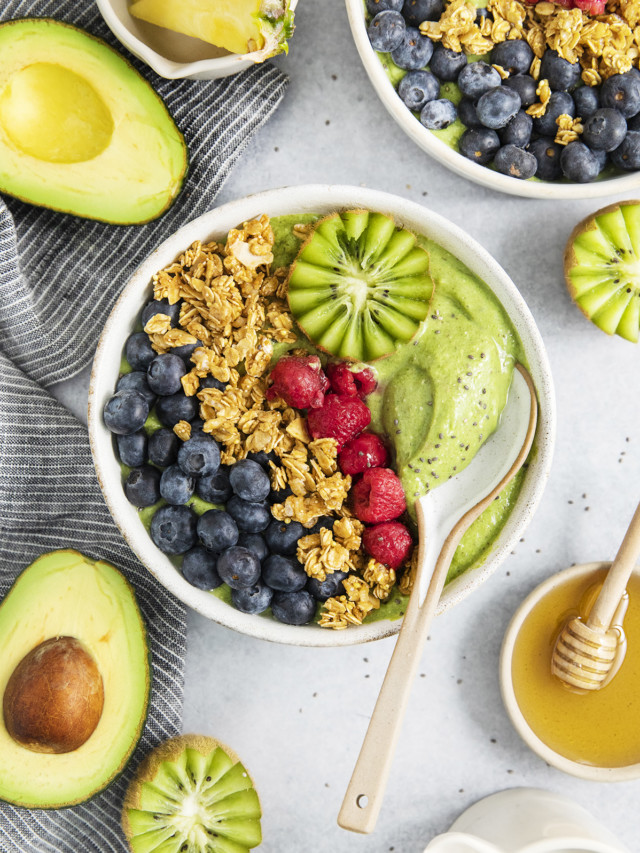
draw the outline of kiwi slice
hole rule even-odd
[[[625,201],[599,210],[582,221],[574,228],[566,247],[564,261],[565,278],[571,296],[586,316],[599,328],[611,335],[616,334],[632,342],[637,342],[640,328],[640,201]]]
[[[415,336],[427,314],[434,287],[429,271],[429,253],[417,244],[417,236],[403,227],[398,227],[392,218],[380,213],[363,210],[351,210],[332,214],[320,220],[301,248],[291,268],[288,280],[288,298],[291,311],[301,329],[318,348],[344,360],[368,362],[387,356]]]
[[[127,791],[122,814],[123,829],[133,853],[245,853],[261,843],[261,807],[251,779],[236,755],[229,748],[212,738],[200,735],[182,735],[160,744],[142,762]]]

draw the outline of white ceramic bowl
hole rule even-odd
[[[583,184],[560,182],[550,182],[516,179],[471,161],[449,146],[419,122],[401,100],[387,76],[377,55],[371,46],[366,30],[364,0],[345,0],[353,38],[364,67],[377,94],[388,111],[403,130],[418,146],[455,173],[486,187],[510,194],[532,198],[545,198],[570,199],[593,198],[631,191],[640,187],[640,171]]]
[[[516,610],[505,633],[499,663],[501,692],[505,707],[517,732],[529,747],[548,764],[566,773],[583,779],[601,782],[627,781],[640,777],[640,763],[619,767],[603,767],[581,763],[567,758],[545,744],[530,727],[518,704],[513,686],[512,665],[514,648],[520,629],[530,612],[542,598],[563,582],[593,573],[609,566],[610,562],[593,562],[572,567],[553,575],[533,590]]]
[[[89,433],[97,475],[110,512],[131,548],[161,583],[190,607],[222,624],[255,637],[298,645],[341,646],[373,640],[398,632],[400,621],[380,620],[338,632],[313,625],[289,626],[268,618],[243,614],[213,595],[190,585],[167,557],[156,548],[133,507],[124,496],[119,462],[115,454],[112,436],[103,423],[102,414],[105,403],[114,392],[124,345],[137,323],[142,307],[151,298],[151,277],[196,240],[222,239],[235,225],[265,212],[270,216],[308,212],[326,213],[340,209],[365,208],[386,212],[415,232],[428,235],[455,255],[491,287],[509,315],[520,336],[540,402],[537,448],[516,504],[487,561],[463,574],[445,588],[440,604],[440,612],[458,602],[496,569],[522,535],[541,497],[549,473],[555,434],[555,401],[549,364],[539,332],[525,303],[512,281],[494,259],[461,229],[422,206],[387,193],[359,187],[312,185],[270,190],[218,207],[182,227],[141,264],[116,303],[101,335],[94,360],[89,396]]]
[[[134,18],[129,12],[130,0],[96,0],[100,12],[112,32],[129,51],[151,67],[160,76],[171,79],[189,78],[194,79],[217,79],[239,73],[255,63],[245,55],[234,54],[198,39],[168,30]],[[298,0],[292,0],[290,9],[295,10]]]

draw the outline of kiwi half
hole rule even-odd
[[[133,853],[246,853],[261,842],[261,807],[251,779],[236,755],[229,748],[212,738],[200,735],[183,735],[162,743],[143,760],[127,791],[122,814],[123,829]]]
[[[429,271],[429,254],[417,244],[416,234],[397,226],[389,216],[364,210],[350,210],[329,215],[318,222],[300,250],[291,268],[288,281],[288,298],[291,311],[301,329],[317,347],[344,360],[368,362],[387,356],[415,336],[427,314],[434,287]]]
[[[625,201],[599,210],[582,221],[574,228],[566,247],[564,261],[565,279],[571,296],[586,316],[599,328],[611,335],[616,334],[632,342],[637,342],[640,328],[640,201]]]

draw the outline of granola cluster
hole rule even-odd
[[[472,0],[450,0],[438,21],[424,21],[419,27],[423,34],[452,50],[477,55],[487,53],[495,44],[512,39],[525,39],[535,53],[530,72],[537,81],[540,71],[540,61],[547,47],[556,51],[560,56],[573,63],[581,62],[583,83],[592,86],[599,85],[604,79],[638,66],[640,54],[640,0],[611,0],[607,4],[607,14],[593,17],[576,8],[567,9],[546,0],[542,0],[534,6],[526,6],[518,0],[488,0],[487,7],[494,19],[483,18],[476,20],[476,7]]]

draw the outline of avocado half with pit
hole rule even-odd
[[[164,103],[146,80],[118,53],[101,40],[68,24],[44,18],[10,20],[0,25],[0,191],[32,204],[116,224],[138,224],[157,218],[170,207],[179,192],[187,170],[187,148]]]
[[[58,808],[83,802],[106,787],[124,768],[142,733],[148,705],[150,677],[145,626],[132,589],[121,573],[107,562],[95,562],[74,550],[62,550],[44,554],[22,572],[0,606],[0,697],[3,703],[0,724],[0,799],[21,806],[36,808]]]

